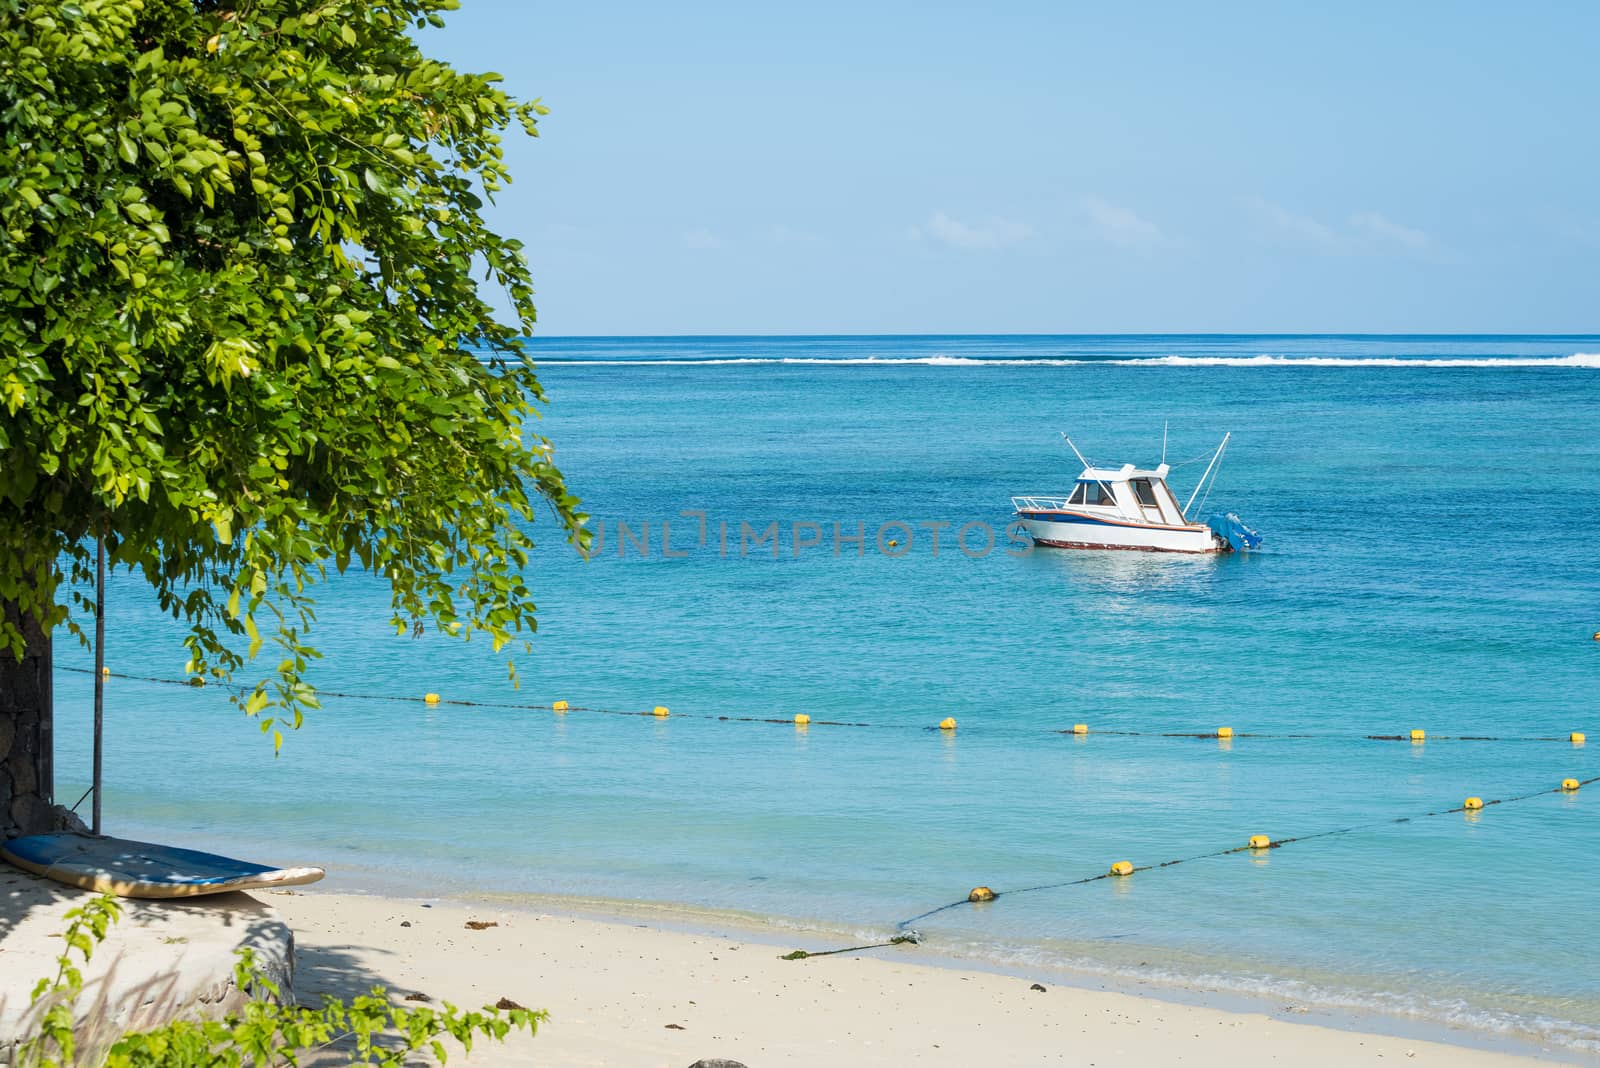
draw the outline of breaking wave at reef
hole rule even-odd
[[[906,357],[795,357],[775,356],[656,359],[544,359],[539,362],[561,363],[572,362],[592,366],[733,366],[758,365],[855,366],[1003,367],[1050,367],[1096,365],[1163,367],[1198,367],[1277,368],[1320,367],[1437,369],[1458,368],[1566,368],[1600,370],[1600,353],[1576,353],[1558,357],[1472,357],[1468,358],[1287,356],[1265,354],[1251,357],[1225,356],[1154,356],[1122,359],[1049,357],[1011,358],[964,357],[941,355]]]

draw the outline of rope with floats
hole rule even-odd
[[[931,909],[896,923],[897,935],[886,941],[822,951],[796,950],[780,959],[798,960],[920,943],[923,938],[909,925],[966,905],[993,901],[1005,897],[1063,889],[1240,853],[1257,854],[1266,850],[1457,813],[1470,813],[1557,793],[1570,794],[1600,781],[1599,775],[1581,780],[1569,778],[1554,787],[1487,801],[1474,796],[1453,807],[1274,839],[1264,835],[1251,836],[1247,843],[1143,865],[1120,860],[1104,871],[1076,878],[1000,891],[984,886],[973,888],[966,897]],[[1387,741],[1533,742],[1567,741],[1576,746],[1585,743],[1585,735],[1574,731],[1564,739],[1556,736],[1426,736],[1418,729],[1407,735],[1342,735],[1305,733],[1235,732],[1225,727],[1203,732],[1156,732],[1121,730],[1096,730],[1093,734],[1120,737],[1182,740],[1285,739],[1310,740]],[[574,706],[564,700],[546,704],[450,700],[431,693],[421,697],[318,690],[319,696],[358,700],[527,711],[574,711],[636,717],[664,717],[670,713],[661,705],[650,711]],[[789,718],[688,713],[686,718],[710,721],[779,724],[791,724],[800,729],[813,725],[889,729],[936,730],[948,737],[956,731],[955,719],[947,718],[938,727],[812,719],[804,714]],[[97,688],[110,678],[195,689],[205,686],[203,677],[172,678],[114,673],[102,666],[99,671],[62,665],[64,671],[96,675]],[[1016,728],[1017,732],[1029,731],[1069,735],[1085,741],[1091,732],[1084,723],[1068,729]],[[246,686],[224,684],[223,688],[242,695],[250,691]],[[78,804],[95,791],[92,785]]]
[[[1452,814],[1476,814],[1485,808],[1516,803],[1557,793],[1569,795],[1600,781],[1600,775],[1583,780],[1565,779],[1558,786],[1486,801],[1478,797],[1468,797],[1461,804],[1448,808],[1275,839],[1265,835],[1254,835],[1243,845],[1217,849],[1156,863],[1136,865],[1128,861],[1119,861],[1097,874],[999,892],[987,886],[975,887],[963,898],[928,910],[898,922],[894,929],[903,933],[884,942],[820,951],[796,950],[779,958],[792,961],[881,948],[899,944],[922,944],[926,938],[912,924],[967,905],[990,903],[1000,898],[1081,886],[1102,881],[1129,877],[1139,872],[1156,871],[1198,861],[1245,853],[1256,855],[1293,844],[1298,844]]]
[[[743,716],[708,713],[675,713],[660,705],[648,710],[576,705],[564,700],[543,704],[444,698],[435,692],[417,696],[329,690],[317,690],[317,697],[443,707],[529,711],[577,712],[613,716],[688,719],[711,722],[750,723],[804,727],[846,727],[867,729],[955,733],[957,721],[951,716],[932,726],[907,723],[888,723],[814,718],[803,713],[792,716]],[[1084,723],[1069,728],[1010,726],[989,729],[1016,734],[1047,733],[1086,739],[1093,736],[1182,740],[1287,740],[1441,742],[1567,742],[1581,746],[1587,739],[1583,732],[1574,731],[1565,736],[1430,735],[1420,729],[1404,734],[1353,734],[1290,732],[1242,732],[1226,726],[1204,731],[1148,731],[1090,728]],[[80,674],[98,674],[102,680],[121,680],[194,689],[214,687],[243,697],[251,689],[237,684],[208,684],[202,676],[178,678],[112,672],[103,666],[100,671],[63,665],[60,670]]]
[[[1475,813],[1492,806],[1506,805],[1554,794],[1571,794],[1600,780],[1600,775],[1583,780],[1565,779],[1557,786],[1508,797],[1488,800],[1472,797],[1453,807],[1362,823],[1289,837],[1273,839],[1263,835],[1253,836],[1243,845],[1213,850],[1156,863],[1140,865],[1121,860],[1098,874],[1004,891],[997,891],[985,886],[976,887],[964,898],[934,908],[896,923],[896,930],[905,930],[912,924],[938,914],[970,904],[991,902],[999,898],[1078,886],[1105,880],[1126,877],[1142,871],[1160,870],[1191,862],[1244,853],[1254,854],[1290,845],[1407,823],[1412,821],[1463,813]]]

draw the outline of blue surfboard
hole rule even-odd
[[[316,867],[277,868],[200,851],[109,837],[67,833],[23,837],[0,844],[0,855],[16,866],[59,883],[123,897],[142,898],[175,898],[263,888],[274,888],[313,883],[324,877],[324,870]]]

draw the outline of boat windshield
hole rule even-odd
[[[1099,482],[1079,481],[1069,500],[1069,504],[1108,505],[1114,505],[1114,498],[1105,485]]]

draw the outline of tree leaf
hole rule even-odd
[[[520,244],[490,228],[481,195],[510,181],[502,138],[510,123],[526,132],[537,109],[510,98],[491,77],[463,72],[428,55],[401,12],[417,11],[432,23],[454,4],[349,0],[324,8],[267,0],[249,5],[65,1],[0,5],[0,56],[8,105],[0,111],[0,407],[1,593],[36,596],[51,623],[79,627],[67,582],[91,569],[82,531],[106,529],[118,565],[186,628],[184,660],[195,681],[227,683],[270,643],[259,683],[231,688],[242,711],[278,710],[285,731],[315,705],[315,597],[329,567],[360,566],[386,583],[400,630],[433,623],[452,635],[488,630],[498,645],[536,630],[535,606],[523,574],[533,548],[528,524],[546,504],[577,546],[585,543],[578,500],[525,428],[544,396],[521,345],[535,318],[532,281]],[[21,649],[21,631],[0,618],[0,651]],[[504,312],[486,299],[476,271],[508,296]]]

